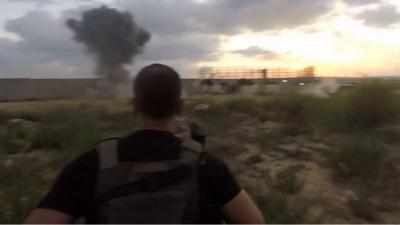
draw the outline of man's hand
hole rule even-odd
[[[69,224],[73,222],[73,218],[70,216],[61,212],[55,210],[47,209],[35,209],[29,216],[25,222],[27,224]]]
[[[226,204],[223,208],[224,216],[228,223],[245,224],[261,224],[265,223],[264,219],[262,214],[256,205],[246,191],[242,190],[236,197]]]

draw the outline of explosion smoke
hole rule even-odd
[[[102,82],[98,84],[98,94],[104,97],[112,97],[114,94],[114,90],[115,85],[126,81],[129,76],[129,72],[125,69],[124,65],[132,62],[134,57],[141,53],[144,46],[150,39],[150,34],[144,29],[136,24],[133,20],[132,15],[128,12],[120,12],[115,9],[104,6],[98,8],[92,9],[84,12],[80,21],[75,19],[68,19],[66,25],[75,32],[75,41],[85,44],[90,54],[94,56],[97,64],[95,74],[100,77]]]

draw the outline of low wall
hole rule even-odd
[[[34,100],[57,99],[76,99],[90,97],[90,92],[96,85],[97,79],[29,79],[22,78],[18,79],[0,79],[0,101],[11,101]],[[117,93],[118,97],[132,97],[132,82],[127,82],[117,86]],[[194,79],[185,79],[183,82],[185,93],[190,94],[194,87]]]

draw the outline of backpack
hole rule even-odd
[[[180,158],[175,160],[156,161],[146,162],[120,162],[118,158],[118,139],[109,139],[100,143],[97,148],[99,159],[99,167],[97,185],[97,198],[99,209],[96,217],[99,222],[103,223],[124,224],[128,223],[130,224],[139,223],[143,224],[176,223],[196,223],[198,216],[198,207],[199,195],[197,175],[197,168],[200,163],[202,154],[197,151],[192,147],[198,143],[192,143],[191,147],[183,147],[187,145],[182,145],[182,152]]]

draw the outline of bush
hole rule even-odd
[[[352,135],[344,138],[340,141],[336,150],[328,153],[329,159],[334,166],[337,175],[347,178],[358,177],[366,181],[378,178],[384,166],[384,160],[387,154],[387,150],[383,144],[373,137],[367,136],[356,136]]]
[[[331,97],[330,99],[314,98],[307,106],[304,112],[305,116],[305,119],[310,127],[319,130],[317,131],[330,132],[343,131],[347,130],[348,126],[346,119],[346,116],[344,107],[345,107],[341,100],[335,97]]]
[[[38,113],[26,111],[20,111],[22,112],[18,112],[14,114],[12,119],[23,119],[29,121],[35,122],[39,121],[40,117]]]
[[[253,81],[248,79],[239,79],[237,82],[238,86],[249,86],[253,85]]]
[[[251,114],[257,110],[258,108],[258,102],[255,98],[249,97],[239,97],[237,98],[229,99],[221,103],[224,111],[228,113],[232,113],[236,112],[243,113]]]
[[[100,137],[97,123],[94,117],[88,114],[76,112],[76,113],[65,111],[57,111],[50,111],[43,119],[43,125],[36,133],[32,142],[32,148],[41,149],[57,149],[66,151],[66,156],[73,158],[84,151],[90,150],[93,146],[93,145]]]
[[[228,113],[228,115],[232,113],[245,113],[250,114],[258,110],[260,105],[258,100],[256,98],[248,97],[227,97],[219,101],[211,99],[206,99],[206,101],[201,101],[206,104],[210,105],[210,108],[200,113],[203,116],[208,116],[221,115],[226,116]]]
[[[266,132],[260,132],[256,133],[252,141],[256,143],[259,147],[260,149],[264,150],[274,146],[281,140],[285,138],[284,134],[281,133],[280,130],[272,130],[274,131]]]
[[[298,167],[294,166],[290,166],[290,167],[284,169],[280,171],[276,174],[276,181],[275,188],[281,192],[288,194],[295,194],[299,192],[303,188],[304,182],[298,178],[297,174],[298,170]]]
[[[225,88],[225,92],[228,94],[230,94],[237,93],[239,90],[239,86],[235,84],[228,84],[223,88]]]
[[[195,123],[196,122],[203,128],[207,135],[216,136],[226,136],[226,131],[227,131],[232,127],[234,123],[230,117],[226,117],[226,116],[227,115],[220,111],[216,111],[215,109],[211,109],[203,112],[199,112],[194,119]]]
[[[248,114],[253,115],[258,113],[258,103],[257,99],[252,98],[248,97],[230,97],[219,100],[213,99],[207,99],[202,103],[207,103],[210,107],[205,110],[197,111],[193,119],[201,125],[205,130],[207,134],[214,135],[227,135],[223,131],[227,131],[241,121],[237,119],[240,114]]]
[[[309,126],[325,132],[341,132],[370,131],[397,122],[399,118],[400,109],[398,101],[400,99],[391,85],[382,81],[367,81],[350,89],[334,95],[327,99],[302,97],[307,103],[302,105],[301,98],[297,97],[297,103],[290,99],[281,102],[288,101],[289,107],[283,108],[287,110],[286,117],[292,117],[298,120],[302,120]]]
[[[378,217],[378,211],[377,206],[366,198],[361,198],[363,199],[351,199],[348,203],[350,208],[355,216],[366,219],[367,220],[375,223]]]
[[[351,130],[362,129],[372,129],[384,126],[385,125],[397,121],[399,114],[399,98],[395,92],[395,88],[390,84],[383,81],[374,80],[372,81],[366,81],[348,92],[345,95],[344,103],[346,116],[346,121]]]
[[[49,182],[45,182],[40,179],[40,176],[44,170],[37,163],[30,160],[18,160],[15,165],[7,167],[0,163],[0,198],[2,203],[0,205],[0,223],[6,223],[10,224],[21,223],[25,220],[28,215],[34,208],[40,199],[48,188]]]
[[[1,145],[0,147],[5,154],[11,154],[26,151],[30,146],[30,141],[35,129],[31,123],[23,120],[19,121],[16,121],[8,124],[3,128],[2,135],[0,135],[0,141]]]
[[[200,86],[208,86],[209,87],[214,85],[214,83],[212,79],[204,79],[206,80],[202,80],[200,83]]]
[[[7,122],[11,117],[10,113],[4,111],[0,111],[0,124],[3,123]]]
[[[58,128],[51,126],[47,125],[43,125],[37,132],[34,137],[32,141],[32,149],[44,149],[48,150],[61,149],[62,141],[63,137],[62,136],[62,131]]]
[[[273,117],[277,120],[286,124],[282,131],[284,133],[288,135],[297,135],[308,131],[310,124],[308,120],[310,115],[308,115],[310,106],[316,101],[316,97],[311,96],[302,94],[295,92],[291,92],[289,93],[283,94],[275,97],[272,102],[268,102],[268,106],[273,108]]]
[[[377,130],[377,134],[376,135],[386,142],[390,144],[396,144],[400,143],[400,127],[396,126],[387,126]]]
[[[308,210],[310,206],[304,202],[296,202],[294,203],[290,201],[288,197],[279,193],[272,193],[267,197],[262,197],[257,199],[257,203],[267,222],[273,224],[299,224],[314,223],[308,217]]]

